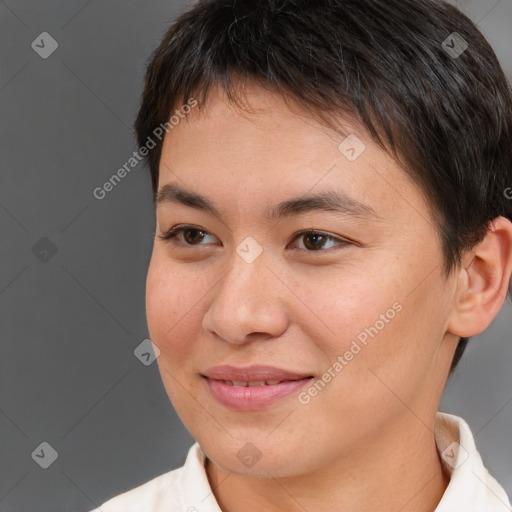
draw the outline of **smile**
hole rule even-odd
[[[279,381],[274,380],[262,381],[242,381],[220,380],[205,378],[209,394],[219,403],[228,408],[239,411],[256,411],[272,405],[279,401],[289,397],[296,393],[314,377],[305,377],[300,379]]]
[[[230,385],[238,387],[253,387],[269,385],[274,385],[278,384],[283,381],[276,380],[272,380],[264,381],[263,380],[257,381],[237,381],[225,380],[221,382],[223,382],[228,385]]]

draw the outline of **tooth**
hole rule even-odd
[[[225,383],[225,384],[233,386],[233,385],[232,381],[224,380],[223,383]]]
[[[268,385],[275,385],[279,383],[281,381],[277,380],[268,380],[264,382]]]
[[[263,386],[265,385],[265,381],[253,381],[248,383],[248,386],[252,387],[259,386]]]
[[[247,386],[247,381],[232,381],[233,385],[236,386],[244,387]]]

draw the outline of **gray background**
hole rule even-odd
[[[145,276],[151,253],[153,222],[149,174],[140,164],[103,200],[94,199],[91,191],[105,182],[136,150],[132,128],[141,90],[145,61],[177,13],[191,4],[166,0],[9,0],[0,2],[0,225],[2,231],[0,289],[1,352],[0,357],[0,508],[1,512],[32,512],[87,511],[110,497],[182,464],[193,439],[184,429],[167,399],[155,364],[144,366],[132,352],[148,335],[145,316]],[[440,409],[463,416],[472,428],[487,467],[512,496],[512,382],[511,305],[508,301],[488,331],[473,339],[454,378],[448,384]],[[512,81],[512,0],[453,1],[478,24],[496,51],[508,76]],[[48,59],[42,59],[30,46],[41,32],[49,32],[60,46]],[[58,452],[58,459],[47,469],[40,468],[30,455],[45,440]]]

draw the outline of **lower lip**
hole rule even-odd
[[[258,410],[292,394],[309,382],[312,378],[307,378],[291,381],[284,381],[280,383],[272,385],[256,386],[234,386],[227,384],[222,381],[205,378],[211,393],[217,401],[226,406],[238,410]]]

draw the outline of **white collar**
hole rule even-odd
[[[437,448],[446,469],[450,475],[450,482],[435,512],[510,512],[511,508],[508,496],[500,485],[488,472],[476,447],[474,438],[468,424],[460,417],[446,413],[438,412],[436,416],[435,436]]]

